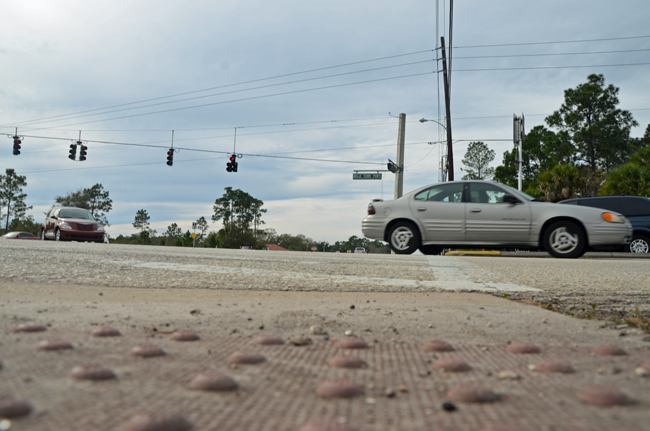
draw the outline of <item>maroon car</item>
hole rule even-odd
[[[30,233],[26,232],[10,232],[0,237],[0,239],[18,239],[35,240],[39,240],[41,239],[37,237]]]
[[[59,241],[66,240],[75,241],[104,242],[104,230],[102,226],[98,224],[91,212],[85,209],[70,207],[59,207],[55,206],[48,213],[40,231],[40,236],[44,241],[49,239]]]

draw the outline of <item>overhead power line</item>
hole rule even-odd
[[[494,68],[465,69],[456,69],[455,72],[465,72],[488,71],[496,71],[519,70],[532,70],[555,69],[584,68],[612,67],[640,66],[645,65],[650,65],[650,62],[644,62],[642,63],[619,64],[591,65],[585,65],[563,66],[549,66],[527,67]],[[442,73],[442,71],[438,71],[438,73]]]
[[[257,96],[252,96],[243,98],[190,106],[169,109],[129,115],[89,121],[60,125],[56,127],[63,127],[101,122],[106,121],[152,115],[163,113],[185,110],[218,105],[236,102],[254,100],[292,94],[296,94],[327,89],[331,89],[370,83],[415,77],[428,75],[436,72],[425,72],[414,74],[397,76],[393,77],[374,79],[349,83],[340,84],[290,91]]]
[[[580,55],[605,54],[616,54],[620,53],[641,52],[645,52],[650,51],[650,48],[646,49],[621,50],[613,51],[603,51],[583,52],[561,53],[533,54],[498,55],[472,56],[467,56],[453,57],[456,59],[469,59],[492,58],[507,58],[530,57],[557,56]]]
[[[458,49],[471,48],[500,47],[509,46],[543,45],[550,44],[560,44],[577,43],[590,42],[605,41],[626,40],[635,39],[650,38],[650,35],[645,35],[641,36],[620,37],[612,38],[587,39],[579,40],[568,40],[558,41],[536,42],[513,43],[501,44],[472,45],[463,46],[459,46],[453,47]]]
[[[212,87],[153,98],[145,99],[138,101],[108,106],[108,107],[79,111],[73,113],[24,121],[16,124],[19,124],[38,122],[46,120],[59,119],[63,117],[69,117],[87,113],[100,111],[122,107],[182,96],[219,89],[259,82],[286,77],[326,70],[337,68],[378,61],[436,51],[433,49],[424,50],[388,56],[365,60],[318,68],[278,75],[235,83]],[[0,126],[0,127],[9,126],[7,124]]]
[[[70,120],[78,118],[82,118],[91,116],[104,115],[112,113],[163,105],[213,97],[249,91],[282,86],[299,83],[329,78],[375,71],[426,63],[436,61],[430,58],[429,60],[407,63],[363,70],[310,78],[280,83],[266,85],[235,90],[224,92],[192,97],[170,101],[162,102],[134,107],[112,110],[99,113],[88,114],[71,117],[63,118],[58,121]],[[21,124],[16,124],[13,126],[26,126],[52,121],[50,120],[42,120],[44,121],[25,122]]]

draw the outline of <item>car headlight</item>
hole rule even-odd
[[[63,223],[59,226],[63,229],[70,230],[72,230],[72,227],[69,225],[65,223]]]
[[[102,231],[103,233],[104,229],[101,225],[99,227],[98,225],[97,231]]]
[[[624,220],[619,216],[615,214],[607,212],[606,212],[601,215],[601,216],[604,221],[614,223],[624,223]]]

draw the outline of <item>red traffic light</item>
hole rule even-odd
[[[235,161],[236,157],[235,155],[231,155],[230,157],[230,161],[233,162]]]
[[[167,152],[167,155],[170,156],[173,154],[173,150],[172,152],[171,150]]]

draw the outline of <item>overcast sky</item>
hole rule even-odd
[[[384,169],[389,158],[395,161],[399,113],[407,115],[404,192],[439,180],[442,129],[432,122],[419,123],[420,118],[444,121],[441,64],[436,62],[436,31],[449,42],[449,1],[440,0],[437,25],[436,0],[317,1],[277,0],[160,2],[151,0],[51,1],[3,1],[0,31],[0,135],[0,171],[10,168],[27,177],[27,203],[38,222],[56,197],[100,182],[113,200],[113,209],[108,215],[110,236],[136,232],[132,225],[137,210],[145,209],[160,234],[174,221],[185,230],[200,216],[210,219],[214,202],[229,185],[264,201],[266,226],[280,233],[303,234],[316,240],[336,241],[362,235],[360,227],[371,198],[393,198],[394,175],[385,171],[383,181],[352,180],[353,170]],[[607,83],[620,87],[620,108],[630,110],[640,125],[631,132],[640,137],[650,121],[650,3],[646,0],[596,0],[504,2],[460,1],[454,3],[452,43],[452,112],[455,176],[460,179],[463,155],[470,141],[483,140],[498,153],[493,166],[501,164],[503,152],[512,149],[512,115],[524,113],[528,131],[563,104],[563,91],[585,82],[590,73],[603,73]],[[68,160],[69,144],[80,136],[89,146],[86,162]],[[237,130],[238,173],[226,173],[227,154],[233,150]],[[16,128],[23,137],[22,154],[13,157],[11,136]],[[170,145],[174,129],[174,166],[166,166],[166,150]]]

